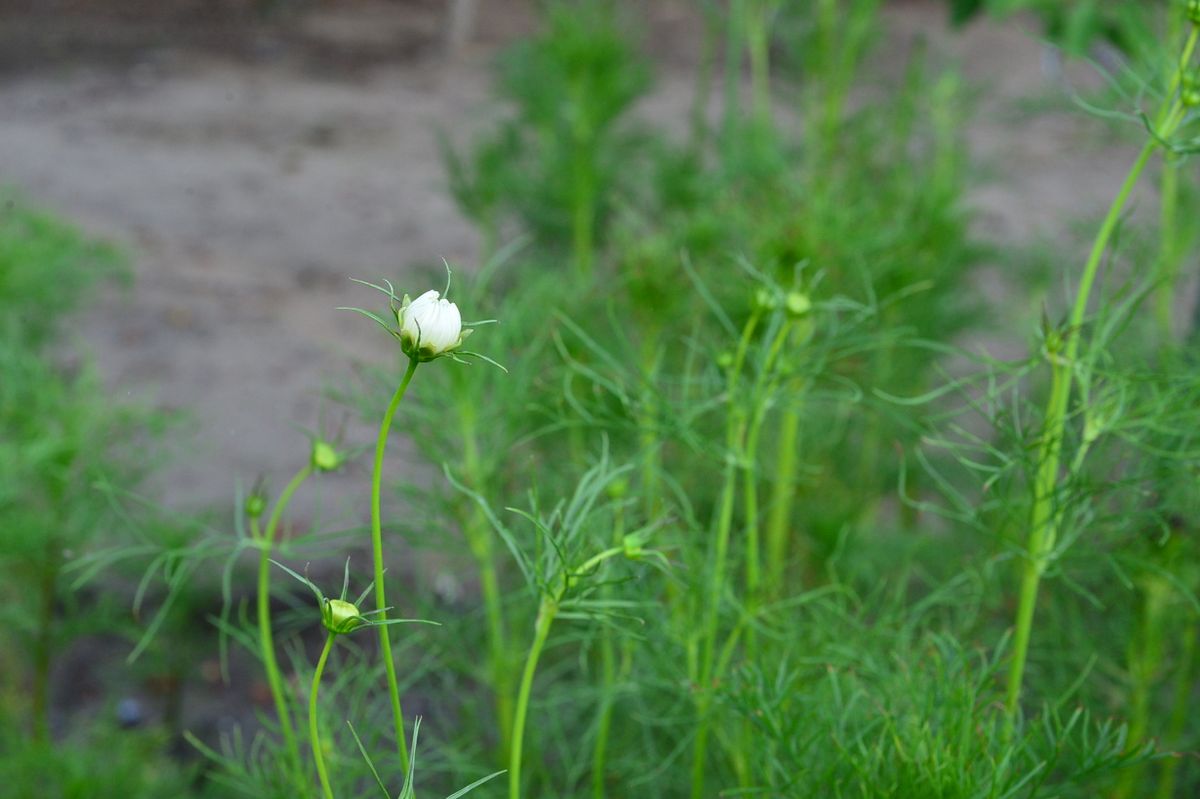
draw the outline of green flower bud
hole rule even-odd
[[[1188,0],[1187,7],[1186,7],[1188,19],[1192,22],[1192,24],[1200,26],[1200,0]]]
[[[724,370],[728,370],[733,366],[734,360],[734,354],[726,350],[719,353],[717,357],[717,363],[720,368]]]
[[[794,318],[798,318],[807,314],[811,311],[812,305],[811,301],[807,295],[803,293],[794,291],[787,293],[785,301],[785,308],[789,316]]]
[[[1200,106],[1200,75],[1193,71],[1184,74],[1181,84],[1180,95],[1180,99],[1184,106],[1191,107]]]
[[[768,313],[776,309],[779,304],[779,296],[774,292],[765,288],[760,288],[756,290],[754,297],[754,306],[757,311],[763,313]]]
[[[322,609],[322,620],[325,627],[331,632],[337,634],[346,634],[352,632],[367,623],[353,603],[339,599],[327,599]]]
[[[623,537],[622,544],[625,557],[634,560],[641,558],[645,553],[644,546],[644,541],[641,536],[634,534],[628,534]]]
[[[316,438],[313,442],[310,461],[314,470],[322,472],[334,471],[341,466],[343,461],[342,457],[332,445]]]
[[[607,486],[607,492],[610,498],[616,500],[622,499],[628,494],[629,486],[629,481],[624,478],[616,478]]]
[[[266,510],[267,500],[265,496],[260,492],[256,490],[246,498],[244,510],[248,518],[257,519],[261,517]]]

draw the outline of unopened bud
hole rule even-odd
[[[1193,71],[1184,74],[1181,84],[1180,95],[1180,100],[1185,107],[1193,107],[1200,106],[1200,74]]]
[[[314,470],[324,472],[334,471],[342,465],[342,457],[332,445],[319,439],[315,439],[312,446],[311,457],[311,464]]]
[[[769,313],[778,307],[779,299],[776,293],[766,288],[760,288],[756,290],[754,297],[754,304],[757,311],[764,313]]]
[[[353,603],[339,599],[327,599],[322,610],[322,620],[325,627],[331,632],[337,634],[344,634],[352,632],[367,623]]]
[[[622,499],[628,494],[629,486],[629,481],[623,477],[615,479],[608,484],[607,491],[610,498],[614,500],[618,500]]]
[[[1192,23],[1194,25],[1200,26],[1200,0],[1188,0],[1186,8],[1188,18]]]
[[[785,301],[785,308],[789,316],[794,318],[798,318],[805,315],[811,311],[812,305],[811,301],[807,295],[803,293],[794,291],[787,293]]]
[[[261,492],[256,490],[249,495],[246,499],[244,509],[247,517],[251,519],[256,519],[260,518],[266,509],[267,502],[266,498]]]

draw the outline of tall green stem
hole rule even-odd
[[[470,515],[464,522],[464,532],[479,572],[480,585],[486,616],[492,688],[495,698],[501,760],[505,763],[508,759],[513,715],[510,668],[510,656],[503,616],[502,600],[493,552],[492,539],[483,510],[473,502]],[[464,470],[475,490],[483,492],[485,479],[478,446],[476,409],[473,401],[460,404],[460,419],[462,430]]]
[[[523,744],[524,733],[532,686],[538,663],[554,619],[558,611],[557,601],[549,597],[544,597],[540,604],[536,621],[534,638],[526,659],[518,695],[511,738],[511,747],[509,771],[509,799],[520,799]]]
[[[593,799],[604,799],[606,792],[605,781],[607,750],[613,710],[616,697],[616,661],[612,629],[605,627],[601,632],[601,660],[603,683],[596,738],[593,750],[592,769]],[[616,546],[622,546],[625,532],[624,510],[618,505],[615,513],[612,543]]]
[[[1172,309],[1180,263],[1179,232],[1177,222],[1179,198],[1179,170],[1175,159],[1169,155],[1164,159],[1160,182],[1160,232],[1158,285],[1156,290],[1155,311],[1161,333],[1166,341],[1172,336]]]
[[[1197,629],[1195,620],[1189,618],[1184,636],[1173,688],[1172,711],[1165,739],[1168,745],[1177,746],[1185,726],[1191,716],[1192,705],[1189,701],[1194,687],[1191,677],[1197,640]],[[1176,774],[1182,758],[1177,756],[1166,758],[1163,763],[1156,799],[1171,799],[1175,794]]]
[[[1056,511],[1058,476],[1065,424],[1072,383],[1072,372],[1079,349],[1081,331],[1090,295],[1101,261],[1131,194],[1155,149],[1156,142],[1152,140],[1144,145],[1111,206],[1095,239],[1081,279],[1061,352],[1053,353],[1051,389],[1045,416],[1045,425],[1038,455],[1038,469],[1035,477],[1031,520],[1022,575],[1014,638],[1014,648],[1008,676],[1006,705],[1011,729],[1019,701],[1040,580],[1055,542],[1057,515]]]
[[[745,577],[747,607],[751,615],[755,612],[760,598],[761,580],[761,566],[758,500],[758,451],[761,432],[769,402],[769,393],[775,382],[774,367],[792,329],[790,320],[784,319],[770,345],[765,359],[761,365],[750,399],[751,407],[750,418],[742,457],[744,518],[746,534]],[[747,646],[752,652],[755,646],[754,627],[747,628]]]
[[[727,167],[731,167],[739,145],[740,124],[742,117],[740,94],[743,45],[742,29],[744,22],[746,0],[730,0],[728,7],[728,28],[726,32],[723,113],[723,136],[724,154]]]
[[[1128,655],[1128,667],[1131,683],[1129,723],[1127,738],[1127,749],[1135,750],[1144,744],[1150,727],[1153,693],[1161,671],[1163,655],[1163,629],[1171,587],[1163,577],[1154,575],[1147,578],[1143,591],[1143,604],[1138,633],[1131,640]],[[1114,799],[1126,799],[1135,795],[1145,769],[1145,762],[1137,762],[1124,770],[1117,788],[1113,795]]]
[[[326,799],[334,799],[333,793],[325,764],[318,720],[318,695],[321,678],[336,637],[336,633],[330,632],[327,637],[325,644],[314,671],[309,698],[309,727],[311,747],[323,794]]]
[[[46,539],[40,584],[40,600],[38,612],[38,624],[34,648],[34,668],[32,698],[33,735],[35,742],[46,743],[49,739],[49,677],[51,665],[54,624],[54,612],[61,558],[61,545],[55,536],[51,536]]]
[[[305,785],[298,744],[284,688],[284,683],[275,655],[270,607],[270,562],[277,529],[283,513],[297,489],[312,473],[312,465],[307,465],[296,473],[286,486],[275,504],[264,531],[259,536],[257,519],[251,518],[251,533],[258,542],[260,551],[257,591],[257,614],[260,654],[275,707],[293,777],[299,786]]]
[[[700,46],[699,64],[697,74],[696,90],[691,111],[691,146],[697,151],[701,149],[707,141],[708,129],[708,113],[709,103],[712,93],[715,53],[717,49],[717,42],[722,28],[719,12],[714,3],[703,3],[702,14],[704,18],[704,26]]]
[[[376,444],[372,477],[371,504],[371,527],[374,569],[374,590],[379,621],[385,621],[387,617],[384,578],[385,569],[382,544],[381,503],[381,488],[384,457],[392,420],[419,363],[416,359],[412,358],[396,391],[390,401],[380,426]],[[389,634],[389,625],[379,624],[381,655],[384,661],[398,750],[401,761],[402,771],[407,772],[409,765],[409,755],[404,727],[403,714]]]
[[[533,681],[539,660],[552,624],[560,608],[560,603],[571,588],[573,578],[577,575],[587,575],[605,561],[624,552],[623,546],[614,546],[599,553],[573,569],[565,568],[558,578],[556,588],[542,597],[535,623],[535,635],[527,655],[520,685],[513,726],[509,773],[509,789],[510,799],[520,799],[521,773],[524,734]]]
[[[697,698],[698,728],[693,744],[692,799],[702,799],[707,761],[707,740],[709,729],[710,683],[714,675],[716,643],[721,598],[724,594],[729,544],[733,521],[739,463],[743,456],[746,427],[745,409],[738,393],[739,380],[749,346],[759,321],[759,314],[755,311],[744,326],[730,370],[727,387],[729,410],[726,426],[726,460],[717,518],[707,592],[705,617],[702,628],[702,653],[694,679]]]
[[[594,246],[596,212],[595,135],[581,113],[574,124],[572,133],[573,209],[572,234],[573,259],[577,274],[580,278],[587,278],[591,276]],[[583,108],[585,104],[581,89],[576,88],[576,108]]]
[[[838,53],[848,48],[850,44],[844,36],[839,36],[840,29],[838,3],[834,0],[818,0],[818,12],[819,50],[821,61],[817,74],[824,75],[822,105],[819,119],[820,131],[820,152],[826,157],[831,156],[834,150],[841,118],[845,87],[848,76],[841,74],[842,61]]]
[[[793,385],[797,390],[795,399],[788,401],[783,410],[779,430],[778,446],[766,530],[767,568],[767,590],[775,596],[781,593],[785,564],[788,560],[788,547],[792,506],[795,492],[796,472],[798,464],[798,440],[801,426],[802,402],[800,395],[800,381],[796,380]]]
[[[771,116],[768,18],[771,10],[769,0],[754,0],[748,10],[746,24],[747,46],[749,57],[754,121],[759,132],[766,131],[771,126]]]

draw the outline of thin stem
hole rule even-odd
[[[595,136],[581,113],[574,125],[572,161],[573,173],[573,210],[572,233],[573,259],[577,275],[583,278],[589,278],[592,270],[596,214],[594,144]],[[577,86],[575,90],[577,107],[584,107],[582,90]]]
[[[785,406],[780,424],[773,486],[766,529],[767,565],[767,587],[772,594],[778,595],[782,588],[784,570],[788,557],[789,527],[794,496],[798,458],[798,441],[801,423],[802,399],[800,395],[800,381],[796,381],[797,397]]]
[[[712,4],[705,3],[702,12],[704,19],[704,26],[700,44],[699,64],[697,74],[696,90],[691,111],[691,146],[699,151],[706,143],[708,131],[707,113],[712,92],[715,56],[717,47],[717,40],[721,31],[719,12]]]
[[[1197,640],[1197,628],[1194,620],[1189,620],[1184,635],[1180,657],[1173,687],[1172,711],[1167,732],[1164,739],[1168,745],[1177,745],[1187,722],[1191,715],[1192,706],[1189,700],[1193,690],[1191,676]],[[1176,775],[1182,756],[1164,758],[1156,799],[1169,799],[1175,795]]]
[[[601,630],[601,660],[603,680],[602,696],[597,724],[597,733],[593,751],[592,768],[593,799],[604,799],[606,792],[605,781],[607,750],[613,710],[615,702],[617,668],[612,630],[606,626]],[[616,547],[622,545],[625,529],[623,506],[618,505],[615,512],[612,541]]]
[[[382,543],[381,506],[381,486],[384,457],[392,420],[419,363],[416,358],[412,358],[397,389],[388,405],[379,429],[376,445],[372,477],[371,506],[371,528],[374,566],[374,590],[379,622],[387,619],[384,579],[384,561]],[[398,750],[400,755],[402,771],[407,772],[409,765],[409,755],[404,727],[403,714],[389,635],[389,625],[379,624],[381,655],[384,661]]]
[[[647,520],[659,517],[661,507],[662,442],[659,433],[659,401],[654,386],[658,384],[657,380],[662,352],[656,345],[660,337],[657,325],[651,334],[646,332],[641,357],[645,385],[640,402],[639,441],[641,452],[641,490]]]
[[[1192,25],[1180,57],[1177,68],[1172,76],[1166,95],[1167,101],[1163,109],[1171,108],[1173,113],[1174,108],[1169,105],[1174,98],[1176,92],[1182,84],[1183,78],[1195,52],[1200,36],[1200,26]],[[1169,113],[1159,114],[1158,120],[1160,124],[1166,119]]]
[[[502,601],[491,539],[483,511],[476,503],[472,503],[471,515],[464,522],[464,531],[470,549],[477,565],[487,624],[490,666],[497,716],[501,762],[508,760],[513,713],[508,643],[503,616]],[[475,404],[468,402],[460,405],[460,419],[462,431],[464,470],[475,490],[482,492],[485,484],[477,437],[477,424]]]
[[[509,771],[509,799],[520,799],[522,755],[524,733],[532,686],[538,663],[558,608],[557,601],[549,597],[544,597],[541,601],[535,625],[535,633],[526,660],[519,690],[511,738],[511,747]]]
[[[330,632],[327,637],[325,644],[315,669],[311,686],[309,700],[309,722],[310,742],[323,794],[326,799],[334,799],[333,793],[325,764],[318,720],[318,695],[321,678],[330,653],[334,644],[336,633]]]
[[[558,596],[562,598],[573,583],[571,582],[574,577],[585,575],[597,568],[601,563],[615,556],[624,554],[624,546],[615,546],[604,550],[586,561],[562,579],[562,589]]]
[[[1062,352],[1053,354],[1051,391],[1045,416],[1045,428],[1040,447],[1033,494],[1034,502],[1022,575],[1014,638],[1014,649],[1009,671],[1006,702],[1009,730],[1013,727],[1019,701],[1040,580],[1055,542],[1057,532],[1056,491],[1066,418],[1072,383],[1072,370],[1079,350],[1081,331],[1089,299],[1102,259],[1127,203],[1156,146],[1152,139],[1144,145],[1113,202],[1098,232],[1085,266],[1070,319]]]
[[[1164,159],[1160,191],[1160,219],[1159,286],[1156,298],[1156,315],[1164,337],[1169,339],[1172,331],[1172,301],[1182,254],[1179,249],[1179,234],[1177,222],[1179,195],[1179,172],[1177,162],[1169,152]],[[1200,26],[1192,25],[1179,61],[1173,72],[1167,94],[1169,102],[1178,90],[1194,54],[1200,34]],[[1159,128],[1163,130],[1163,136],[1183,119],[1175,115],[1184,112],[1178,100],[1173,105],[1165,104],[1156,121]],[[1172,16],[1172,26],[1176,27],[1183,22],[1178,13]]]
[[[275,656],[270,608],[270,562],[277,528],[283,513],[297,489],[312,473],[312,465],[307,465],[296,473],[286,486],[275,504],[265,529],[260,536],[257,519],[250,519],[252,536],[258,541],[260,552],[257,588],[257,614],[260,654],[275,707],[291,769],[298,785],[304,786],[299,747],[286,698],[283,679]]]
[[[766,131],[771,126],[771,110],[769,74],[769,47],[768,18],[770,10],[768,0],[754,0],[747,14],[746,28],[747,44],[749,55],[754,120],[759,131]]]
[[[724,155],[727,167],[731,166],[738,144],[738,135],[741,129],[740,123],[742,116],[739,96],[741,83],[742,53],[743,42],[742,31],[745,13],[744,4],[747,0],[730,0],[728,7],[728,23],[726,32],[723,113],[723,133]]]
[[[844,40],[838,41],[840,31],[838,5],[834,0],[819,0],[818,15],[819,41],[818,50],[821,54],[820,74],[831,76],[831,80],[824,81],[823,92],[823,110],[820,118],[821,132],[820,141],[822,153],[827,157],[831,155],[835,148],[845,90],[844,83],[849,76],[840,74],[841,63],[836,55],[841,50],[848,50],[850,43]]]
[[[1130,751],[1136,750],[1145,742],[1150,726],[1153,694],[1161,670],[1163,650],[1163,624],[1170,587],[1163,578],[1152,575],[1143,590],[1143,602],[1139,634],[1134,636],[1128,651],[1128,666],[1131,682],[1129,722],[1126,747]],[[1124,770],[1113,799],[1125,799],[1134,796],[1145,770],[1145,762],[1136,762]]]
[[[753,616],[758,603],[761,584],[761,567],[758,501],[758,446],[768,401],[769,388],[774,381],[774,367],[792,329],[790,320],[784,319],[771,343],[765,360],[761,366],[750,400],[752,404],[751,416],[746,437],[743,464],[743,494],[746,547],[745,579],[748,611]],[[755,645],[754,630],[750,628],[747,632],[747,645],[752,652]]]
[[[56,538],[52,536],[46,539],[45,554],[40,582],[40,596],[38,624],[34,648],[34,671],[32,695],[33,735],[35,742],[46,743],[49,739],[49,675],[51,666],[54,613],[61,556],[61,546]]]
[[[1179,170],[1175,159],[1169,155],[1164,159],[1160,182],[1160,233],[1158,286],[1156,293],[1155,313],[1164,339],[1169,340],[1172,334],[1172,310],[1179,270],[1179,233],[1177,223],[1179,199]]]
[[[524,732],[533,681],[539,659],[551,626],[559,608],[559,604],[565,597],[572,585],[575,577],[588,574],[606,560],[624,553],[624,546],[614,546],[599,553],[573,569],[566,568],[558,575],[557,588],[544,595],[539,605],[534,638],[527,656],[519,691],[512,732],[509,772],[509,787],[510,799],[519,799]]]
[[[702,653],[699,664],[699,673],[694,678],[697,700],[698,728],[693,747],[692,782],[692,799],[702,799],[707,759],[707,740],[710,722],[708,716],[710,683],[713,673],[720,602],[723,593],[729,544],[732,527],[739,462],[742,457],[746,423],[744,410],[737,394],[739,379],[753,335],[759,321],[759,312],[754,312],[744,327],[729,375],[727,391],[730,408],[727,421],[726,438],[726,459],[722,492],[720,500],[707,596],[707,606],[702,632]]]

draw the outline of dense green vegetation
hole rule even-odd
[[[1104,101],[1145,143],[1087,249],[1035,260],[1006,242],[974,240],[964,195],[974,174],[962,138],[968,100],[960,77],[920,54],[891,83],[876,87],[861,69],[880,32],[879,0],[702,3],[707,35],[689,132],[673,137],[648,126],[634,110],[654,84],[631,8],[591,0],[545,4],[541,31],[503,54],[496,91],[507,112],[472,140],[445,142],[451,191],[482,237],[481,264],[455,271],[448,293],[474,333],[460,341],[457,312],[425,294],[447,280],[440,264],[397,286],[380,276],[347,292],[347,303],[396,338],[396,361],[364,369],[335,399],[381,427],[375,444],[312,439],[312,455],[276,493],[257,485],[239,500],[235,525],[203,525],[131,504],[137,473],[116,443],[149,432],[146,417],[104,405],[88,381],[44,356],[101,252],[59,224],[10,203],[0,220],[0,358],[0,502],[6,631],[18,645],[13,671],[33,696],[7,685],[0,729],[34,733],[3,739],[0,778],[31,796],[184,795],[268,797],[461,795],[525,797],[1174,797],[1198,791],[1196,695],[1199,373],[1193,320],[1175,317],[1195,234],[1191,186],[1200,86],[1195,70],[1200,2],[1102,16],[1137,41]],[[197,775],[167,759],[153,739],[72,722],[49,735],[44,684],[48,660],[71,631],[130,623],[105,602],[83,602],[69,588],[104,597],[106,578],[156,597],[144,634],[122,627],[138,653],[171,651],[188,631],[171,621],[199,583],[224,593],[220,643],[261,666],[274,712],[258,729],[212,741],[187,733]],[[373,476],[368,526],[282,536],[291,496],[345,463],[358,444]],[[398,475],[382,470],[385,447],[402,436],[416,443],[425,464]],[[1156,183],[1157,226],[1140,231],[1127,214],[1138,186]],[[998,302],[984,302],[978,268],[986,260],[1011,267]],[[1027,343],[1026,356],[1000,360],[977,342]],[[456,576],[433,580],[416,565],[438,558]],[[136,541],[111,517],[137,512]],[[704,113],[719,89],[722,114]]]

